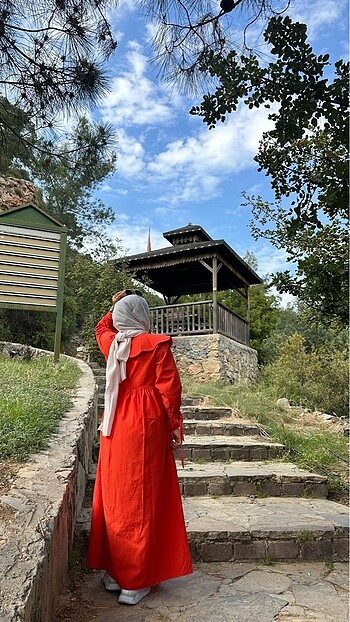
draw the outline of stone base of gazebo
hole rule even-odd
[[[256,350],[251,348],[220,334],[211,334],[209,335],[183,336],[173,337],[173,352],[181,377],[189,376],[198,382],[219,381],[225,384],[235,384],[239,382],[255,383],[258,379],[258,360]]]

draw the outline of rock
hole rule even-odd
[[[31,346],[15,343],[6,342],[0,341],[0,352],[2,353],[10,358],[18,358],[28,360],[35,357],[47,355],[47,351],[39,350]]]
[[[320,415],[319,413],[319,418],[323,420],[324,421],[334,421],[338,419],[335,415],[333,415],[325,413],[321,413]]]
[[[290,404],[287,398],[281,398],[277,400],[276,404],[278,409],[279,409],[284,411],[290,409]]]
[[[8,177],[0,176],[0,212],[3,212],[21,205],[31,204],[40,205],[42,201],[41,198],[41,191],[30,181],[23,179],[19,179],[12,177]]]

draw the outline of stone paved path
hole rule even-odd
[[[117,594],[106,592],[101,582],[99,572],[88,573],[74,591],[66,590],[61,599],[60,608],[54,622],[118,622],[348,622],[348,563],[338,563],[328,566],[321,562],[291,564],[279,563],[269,567],[252,563],[222,563],[195,564],[193,575],[172,580],[152,588],[151,594],[134,607],[118,605]]]

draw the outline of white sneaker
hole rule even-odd
[[[140,600],[149,594],[151,590],[151,587],[139,590],[126,590],[122,589],[118,601],[119,603],[131,605],[135,605],[140,602]]]
[[[105,571],[104,572],[102,576],[102,581],[104,584],[106,590],[109,591],[121,591],[121,588],[119,584]]]

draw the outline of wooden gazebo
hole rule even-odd
[[[201,226],[191,225],[163,233],[164,238],[170,242],[171,246],[148,252],[125,257],[122,261],[127,263],[128,270],[136,280],[147,283],[150,287],[163,295],[166,305],[151,308],[153,331],[173,335],[222,334],[241,343],[249,345],[249,287],[253,284],[258,284],[263,281],[238,254],[223,240],[213,240]],[[246,300],[246,318],[242,317],[218,302],[217,292],[230,289],[236,289]],[[179,297],[189,294],[193,295],[208,293],[208,299],[187,303],[178,303]]]

